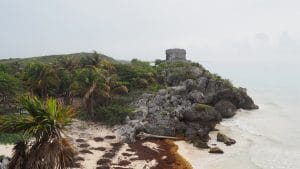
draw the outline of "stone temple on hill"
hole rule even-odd
[[[184,49],[180,49],[174,48],[176,49],[167,49],[166,52],[166,60],[169,61],[176,61],[181,60],[185,61],[186,59],[186,50]]]

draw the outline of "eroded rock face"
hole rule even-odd
[[[194,108],[190,108],[185,111],[183,115],[183,117],[184,121],[191,122],[197,121],[198,122],[208,122],[213,121],[217,122],[221,121],[221,114],[213,107],[209,106],[205,109],[201,110],[197,110]]]
[[[237,89],[225,90],[223,90],[216,93],[213,98],[211,103],[214,104],[215,104],[222,100],[226,100],[231,102],[233,104],[238,108],[246,109],[247,110],[257,109],[260,108],[256,105],[254,103],[251,97],[249,97],[245,91],[241,88]]]
[[[220,115],[221,114],[223,118],[229,118],[235,115],[237,110],[236,106],[234,105],[229,101],[225,100],[222,100],[220,101],[214,106],[219,113],[220,111]]]
[[[201,143],[209,141],[209,132],[214,129],[215,125],[225,118],[231,117],[235,115],[237,109],[241,108],[246,109],[254,109],[258,108],[247,94],[245,90],[241,88],[235,88],[227,84],[224,80],[211,78],[205,69],[200,66],[193,66],[187,68],[177,67],[163,71],[165,74],[161,82],[168,86],[154,94],[144,94],[132,104],[136,109],[135,116],[127,120],[127,124],[116,130],[121,132],[120,133],[128,141],[135,141],[135,134],[141,131],[151,134],[167,136],[183,136],[199,147],[207,147]]]

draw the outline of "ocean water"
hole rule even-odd
[[[232,146],[227,146],[217,143],[226,153],[222,155],[212,155],[207,153],[207,151],[201,151],[183,142],[179,142],[180,147],[180,151],[192,164],[195,169],[291,169],[300,169],[300,68],[300,64],[290,61],[250,62],[200,62],[212,72],[216,72],[222,76],[232,80],[235,85],[248,88],[248,93],[261,108],[253,111],[240,110],[235,117],[223,121],[218,127],[222,132],[237,140],[237,144]],[[209,144],[216,143],[215,138],[216,132],[211,134],[212,139]]]

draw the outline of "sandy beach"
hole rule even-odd
[[[78,168],[85,169],[99,169],[112,168],[117,169],[126,168],[141,169],[139,168],[148,169],[159,169],[163,168],[184,169],[192,169],[188,162],[177,153],[178,146],[169,140],[148,140],[138,141],[132,144],[122,143],[120,140],[118,135],[110,128],[98,123],[75,120],[72,125],[68,129],[66,133],[74,144],[78,151],[77,162]],[[13,145],[0,145],[0,155],[11,157],[12,153]]]
[[[1,145],[0,143],[0,157],[1,155],[6,156],[11,156],[12,154],[13,145]]]

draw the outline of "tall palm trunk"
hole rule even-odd
[[[94,117],[95,113],[94,115],[94,100],[92,95],[90,98],[86,99],[85,103],[86,103],[88,114],[92,117]]]
[[[64,100],[64,104],[67,105],[71,105],[72,103],[72,98],[70,92],[66,92],[63,98]]]
[[[89,89],[86,93],[83,99],[84,99],[84,101],[86,104],[88,110],[89,116],[90,114],[93,118],[94,116],[94,94],[93,94],[95,90],[96,86],[96,82],[93,82],[92,86]]]

